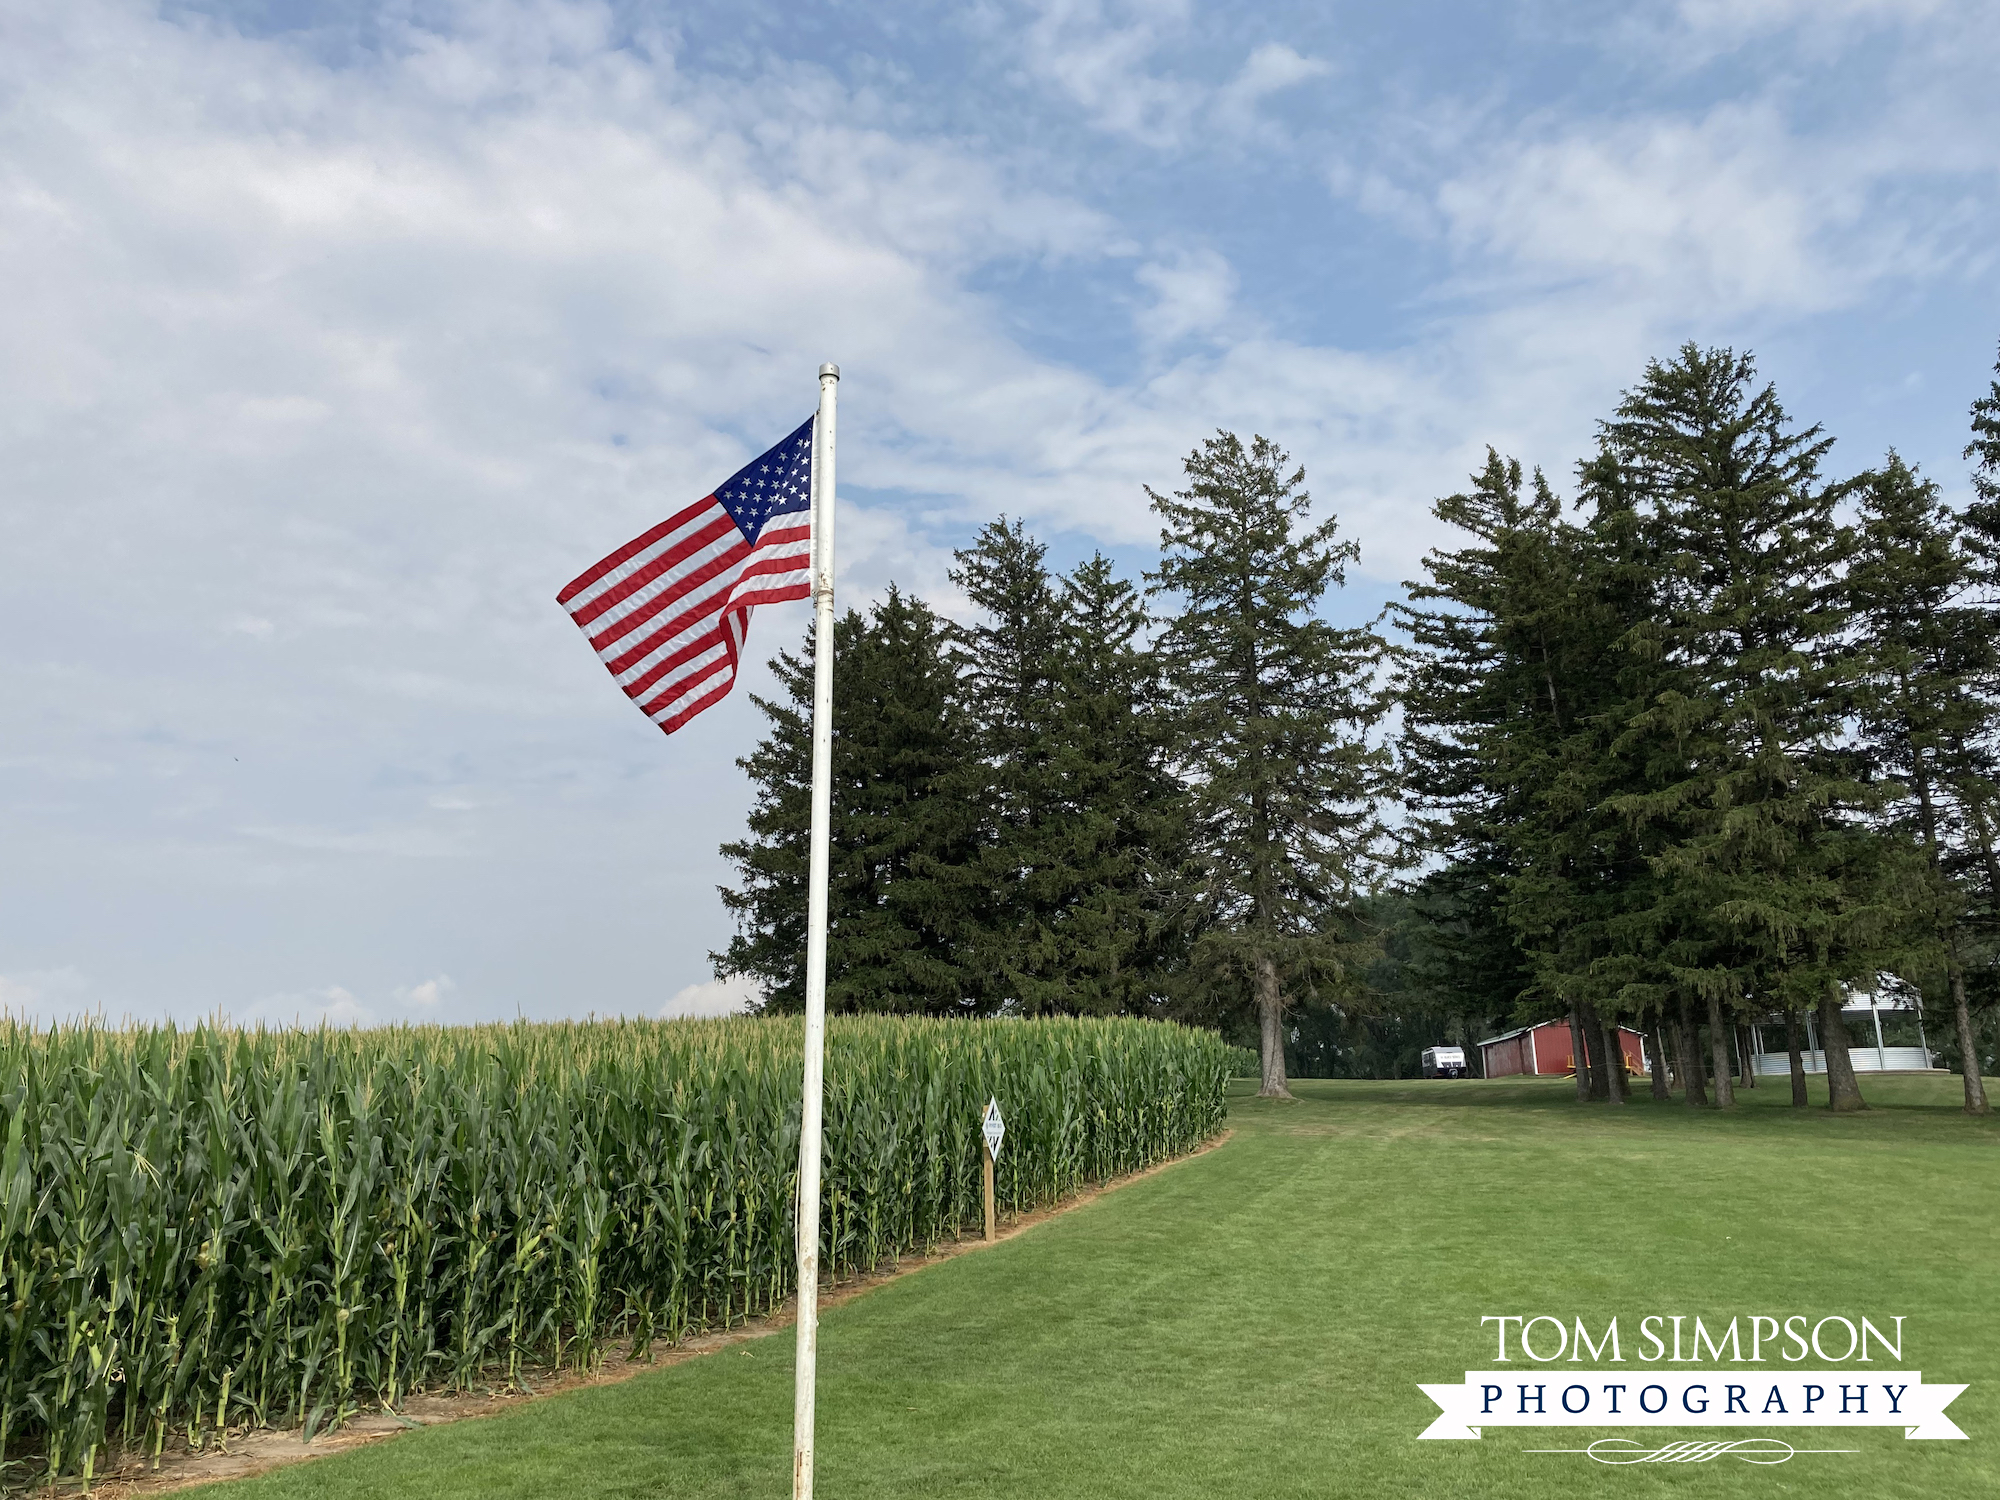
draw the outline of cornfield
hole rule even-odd
[[[11,1475],[91,1474],[108,1445],[157,1456],[168,1440],[198,1448],[226,1427],[304,1424],[310,1433],[368,1406],[594,1360],[614,1340],[642,1358],[653,1343],[767,1314],[792,1291],[801,1029],[796,1021],[738,1019],[304,1032],[0,1026],[0,1449]],[[997,1175],[1000,1203],[1015,1211],[1190,1149],[1219,1128],[1230,1052],[1210,1034],[1138,1020],[947,1021],[836,1017],[828,1037],[822,1263],[836,1275],[934,1246],[981,1219],[978,1113],[989,1094],[1000,1099],[1008,1127]]]

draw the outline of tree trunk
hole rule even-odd
[[[1572,1058],[1577,1101],[1587,1102],[1591,1099],[1593,1091],[1585,1033],[1580,1009],[1572,1004],[1569,1014],[1570,1029],[1572,1034]]]
[[[1962,970],[1954,953],[1949,960],[1949,977],[1954,1009],[1954,1018],[1961,1056],[1961,1069],[1963,1075],[1966,1113],[1982,1116],[1990,1111],[1981,1074]]]
[[[1805,1108],[1809,1102],[1800,1039],[1799,1017],[1795,1009],[1788,1007],[1785,1012],[1787,1045],[1793,1107]]]
[[[1684,1102],[1690,1107],[1705,1107],[1707,1102],[1703,1071],[1698,1054],[1694,1029],[1684,995],[1678,998],[1678,1023],[1676,1029],[1678,1061],[1682,1075]]]
[[[1255,990],[1260,1023],[1261,1071],[1260,1097],[1293,1098],[1288,1088],[1285,1062],[1281,991],[1275,964],[1268,955],[1259,955],[1256,961]]]
[[[1829,1093],[1829,1109],[1838,1112],[1851,1112],[1866,1109],[1854,1071],[1840,1006],[1840,986],[1830,981],[1821,999],[1820,1012],[1821,1040],[1825,1058]]]
[[[1966,1112],[1976,1115],[1986,1114],[1989,1108],[1977,1057],[1962,970],[1958,956],[1956,924],[1946,935],[1947,972],[1953,1000],[1955,1024],[1960,1047]],[[2000,865],[1996,859],[1982,803],[1975,800],[1966,805],[1978,832],[1978,838],[1989,877],[1989,898],[2000,899]],[[1926,841],[1931,851],[1933,870],[1938,869],[1938,839],[1929,791],[1928,776],[1918,782]],[[1964,747],[1961,740],[1956,745],[1961,766],[1965,763]],[[1924,763],[1920,755],[1916,763],[1921,771]]]
[[[1583,1006],[1579,1011],[1586,1044],[1589,1050],[1590,1071],[1589,1098],[1597,1102],[1608,1102],[1612,1097],[1610,1085],[1610,1061],[1605,1046],[1604,1025],[1594,1006]]]
[[[1663,1007],[1656,1012],[1652,1041],[1651,1097],[1656,1102],[1668,1102],[1671,1097],[1668,1075],[1666,1040],[1668,1030]]]
[[[1733,1107],[1734,1099],[1729,1052],[1729,1032],[1723,1021],[1719,998],[1712,993],[1708,1000],[1708,1018],[1714,1074],[1716,1108],[1723,1109]]]
[[[1592,1013],[1597,1022],[1597,1032],[1600,1044],[1599,1055],[1603,1064],[1604,1099],[1610,1103],[1622,1105],[1628,1102],[1629,1094],[1620,1033],[1616,1021],[1606,1022],[1593,1008]]]
[[[1754,1089],[1756,1085],[1756,1074],[1752,1044],[1752,1030],[1748,1024],[1735,1027],[1741,1087]]]

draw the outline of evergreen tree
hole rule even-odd
[[[1382,951],[1366,975],[1368,1007],[1365,1012],[1338,1005],[1308,1012],[1297,1019],[1287,1048],[1293,1076],[1417,1077],[1424,1048],[1439,1045],[1460,1045],[1476,1070],[1479,1057],[1477,1040],[1500,1030],[1508,1008],[1493,1007],[1494,975],[1481,967],[1496,961],[1511,971],[1519,962],[1511,930],[1497,917],[1478,918],[1474,904],[1480,893],[1466,864],[1438,868],[1403,889],[1393,889],[1361,903],[1363,924],[1381,934]]]
[[[1662,662],[1660,689],[1629,718],[1626,745],[1649,743],[1648,786],[1610,799],[1635,827],[1671,830],[1672,839],[1653,859],[1658,892],[1627,929],[1658,983],[1704,1004],[1709,1022],[1718,1104],[1731,1102],[1727,1017],[1764,1007],[1793,1008],[1817,998],[1827,1052],[1830,1101],[1835,1109],[1863,1108],[1840,1015],[1842,982],[1872,973],[1897,918],[1897,892],[1864,820],[1879,800],[1842,744],[1851,672],[1838,589],[1848,543],[1833,514],[1850,486],[1823,482],[1818,471],[1831,442],[1818,428],[1795,429],[1768,385],[1757,389],[1750,357],[1688,345],[1672,363],[1654,363],[1601,430],[1602,455],[1642,514],[1660,561],[1658,623],[1636,635]]]
[[[957,709],[942,624],[925,605],[893,588],[866,619],[851,611],[837,622],[829,892],[828,1009],[957,1014],[991,1009],[965,959],[975,911],[964,872],[977,853],[978,809],[955,790],[964,777],[968,736]],[[783,701],[754,700],[771,725],[767,738],[741,763],[758,791],[747,838],[722,847],[739,871],[742,887],[721,892],[740,929],[724,953],[711,955],[719,975],[750,975],[763,985],[767,1010],[795,1011],[803,1007],[810,801],[812,670],[810,633],[801,654],[780,653],[776,672],[787,693]]]
[[[1390,787],[1388,755],[1369,739],[1388,707],[1374,680],[1387,646],[1372,629],[1338,629],[1313,613],[1359,551],[1337,540],[1336,518],[1312,525],[1303,472],[1261,435],[1248,446],[1226,431],[1207,440],[1184,461],[1189,488],[1166,495],[1147,490],[1162,521],[1162,564],[1150,576],[1152,593],[1177,596],[1182,610],[1168,622],[1159,647],[1178,710],[1178,760],[1189,787],[1192,840],[1205,872],[1198,895],[1204,925],[1196,955],[1211,972],[1249,985],[1258,1017],[1263,1095],[1287,1096],[1283,1024],[1288,995],[1357,989],[1369,953],[1354,935],[1355,901],[1379,879],[1385,849],[1378,804]]]
[[[1609,739],[1602,711],[1617,671],[1615,646],[1626,622],[1613,607],[1621,573],[1607,566],[1594,536],[1562,518],[1560,503],[1538,469],[1526,488],[1520,464],[1490,451],[1470,490],[1438,500],[1433,513],[1470,536],[1470,545],[1426,556],[1430,582],[1410,585],[1412,602],[1442,601],[1445,609],[1406,608],[1404,621],[1418,650],[1404,682],[1406,777],[1429,801],[1416,820],[1432,849],[1491,873],[1489,904],[1514,941],[1513,993],[1495,998],[1526,1021],[1567,1014],[1574,1035],[1579,1095],[1623,1102],[1625,1077],[1607,996],[1621,989],[1601,972],[1620,895],[1643,866],[1603,808]]]
[[[1498,862],[1503,856],[1498,842],[1490,842],[1428,872],[1410,888],[1403,926],[1397,945],[1405,956],[1401,988],[1438,1015],[1452,1018],[1458,1029],[1444,1039],[1467,1045],[1469,1057],[1477,1051],[1472,1043],[1499,1030],[1514,1017],[1520,999],[1535,983],[1502,905],[1505,874]]]
[[[1975,461],[1971,476],[1976,498],[1962,517],[1962,544],[1973,560],[1969,571],[1978,605],[1998,629],[2000,624],[2000,550],[2000,380],[1993,381],[1987,394],[1971,406],[1973,437],[1964,454]],[[1967,737],[1954,738],[1953,753],[1957,762],[1969,770],[1955,789],[1970,821],[1986,882],[1985,899],[1989,910],[2000,913],[2000,853],[1995,850],[2000,837],[2000,821],[1994,799],[2000,746],[1967,730]],[[1989,697],[2000,696],[2000,674],[1988,674],[1981,686]]]
[[[1523,498],[1521,465],[1488,449],[1488,462],[1469,490],[1435,502],[1434,515],[1471,536],[1474,544],[1452,551],[1431,551],[1423,562],[1431,581],[1407,585],[1412,602],[1444,601],[1445,609],[1403,608],[1402,623],[1419,649],[1398,683],[1404,709],[1402,744],[1406,792],[1413,793],[1412,816],[1428,847],[1456,858],[1476,858],[1504,845],[1526,789],[1515,764],[1535,755],[1519,743],[1523,727],[1558,724],[1568,665],[1563,646],[1553,639],[1551,607],[1570,586],[1557,541],[1560,508],[1537,471],[1533,496]]]
[[[1660,982],[1654,917],[1662,892],[1661,861],[1691,830],[1686,820],[1659,806],[1643,821],[1621,814],[1620,799],[1672,778],[1682,768],[1681,745],[1659,723],[1646,724],[1643,715],[1673,689],[1655,631],[1668,595],[1664,539],[1644,511],[1632,476],[1608,450],[1579,465],[1579,505],[1588,511],[1578,570],[1589,607],[1576,621],[1589,671],[1579,669],[1578,713],[1564,752],[1565,776],[1555,800],[1572,825],[1567,850],[1582,888],[1564,947],[1575,960],[1568,978],[1573,990],[1619,1022],[1629,1021],[1654,1037],[1653,1097],[1669,1098],[1666,1061],[1670,1052],[1689,1108],[1708,1103],[1698,1039],[1700,1022],[1689,1012],[1685,988]],[[1727,1066],[1718,1075],[1718,1103],[1726,1100]],[[1712,1049],[1721,1029],[1711,1026]]]
[[[1059,580],[1045,566],[1046,548],[1004,517],[957,554],[952,578],[981,612],[974,624],[953,630],[959,696],[977,748],[962,784],[982,810],[981,849],[966,874],[977,912],[967,959],[1002,1005],[1028,1013],[1145,1013],[1156,1011],[1182,939],[1176,875],[1185,844],[1182,792],[1167,763],[1157,664],[1144,648],[1145,610],[1136,592],[1100,554]]]
[[[1971,825],[1993,771],[1979,751],[1990,743],[1997,707],[1990,691],[2000,675],[2000,643],[1994,640],[1992,615],[1976,595],[1978,560],[1964,545],[1959,520],[1941,500],[1934,484],[1920,478],[1893,451],[1863,492],[1859,547],[1846,579],[1854,626],[1867,645],[1861,719],[1877,765],[1907,791],[1887,809],[1887,824],[1910,840],[1921,854],[1920,890],[1905,943],[1913,968],[1943,967],[1958,1040],[1967,1112],[1988,1112],[1967,990],[1966,968],[1976,938],[1966,919],[1975,903],[1991,910],[1978,888],[1980,853]]]
[[[2000,525],[1995,525],[1995,512],[2000,510],[2000,378],[1990,382],[1988,394],[1973,401],[1970,411],[1973,436],[1962,456],[1974,461],[1972,481],[1979,504],[1973,510],[1974,523],[1984,538],[2000,537]],[[2000,377],[2000,359],[1996,359],[1995,374]]]
[[[1062,619],[1043,544],[1028,535],[1022,523],[1003,517],[983,528],[973,546],[956,552],[951,578],[981,614],[973,625],[950,628],[957,694],[972,742],[956,791],[981,812],[980,846],[965,875],[979,911],[967,959],[999,1003],[1032,1013],[1063,1008],[1056,928],[1069,881],[1062,867],[1064,796],[1057,759],[1061,736],[1057,728]]]
[[[1168,761],[1172,736],[1155,657],[1145,648],[1146,610],[1133,585],[1118,577],[1108,559],[1097,553],[1061,581],[1062,646],[1058,657],[1053,769],[1060,802],[1050,822],[1053,848],[1045,900],[1055,914],[1040,971],[1045,978],[1039,1006],[1075,1013],[1157,1013],[1185,955],[1189,914],[1186,901],[1187,798]]]

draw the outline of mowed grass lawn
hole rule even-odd
[[[1787,1089],[1763,1085],[1729,1116],[1640,1101],[1623,1110],[1578,1106],[1566,1082],[1299,1083],[1297,1103],[1232,1100],[1232,1140],[999,1245],[893,1282],[828,1314],[821,1330],[819,1492],[830,1500],[957,1496],[1543,1497],[1551,1494],[1935,1497],[2000,1497],[2000,1122],[1963,1117],[1955,1078],[1863,1079],[1873,1111],[1845,1119],[1786,1107]],[[1771,1430],[1801,1447],[1859,1449],[1762,1468],[1725,1458],[1705,1465],[1602,1467],[1585,1458],[1523,1453],[1602,1435],[1749,1436],[1692,1429],[1488,1429],[1482,1441],[1417,1441],[1436,1410],[1416,1387],[1492,1365],[1493,1337],[1480,1315],[1538,1313],[1620,1319],[1630,1369],[1642,1314],[1907,1316],[1903,1367],[1971,1387],[1949,1411],[1970,1442],[1906,1441],[1900,1428]],[[793,1341],[789,1332],[635,1379],[428,1431],[216,1490],[235,1500],[287,1497],[776,1497],[788,1493]]]

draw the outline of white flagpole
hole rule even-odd
[[[838,367],[824,363],[820,368],[821,395],[814,432],[817,451],[813,467],[812,588],[815,610],[813,746],[804,1054],[797,1225],[798,1310],[796,1328],[793,1500],[811,1500],[813,1485],[823,1070],[828,904],[834,614],[835,423]]]

